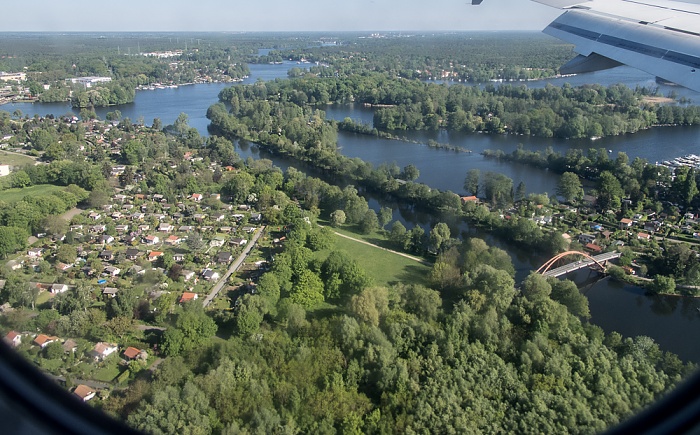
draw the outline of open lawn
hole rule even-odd
[[[334,245],[332,249],[321,251],[317,254],[319,259],[325,259],[331,250],[339,250],[344,251],[357,261],[360,267],[372,278],[375,285],[385,286],[401,282],[427,284],[427,278],[430,271],[430,267],[415,261],[373,246],[369,246],[343,237],[334,236]],[[346,231],[337,231],[355,238],[362,238],[359,235]],[[378,236],[374,235],[365,240],[372,242]]]
[[[22,188],[14,188],[5,190],[0,192],[0,201],[3,201],[7,203],[11,203],[19,201],[27,196],[52,194],[50,193],[64,189],[66,188],[62,186],[46,185],[38,185]]]
[[[35,165],[35,160],[30,157],[19,154],[4,152],[6,151],[0,151],[0,165],[20,166],[31,165]]]

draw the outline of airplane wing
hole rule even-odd
[[[590,72],[613,67],[623,64],[631,66],[666,80],[700,92],[700,5],[671,0],[533,0],[566,11],[544,29],[545,33],[575,45],[575,51],[580,54],[559,69],[562,74]],[[473,4],[479,4],[483,0],[473,0]]]

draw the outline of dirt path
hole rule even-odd
[[[427,266],[432,267],[433,264],[420,258],[403,253],[385,248],[368,242],[363,240],[342,234],[338,232],[333,232],[337,235],[344,238],[360,243],[382,250],[401,256],[420,263]]]

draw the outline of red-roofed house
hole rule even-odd
[[[631,228],[633,223],[633,220],[628,218],[622,218],[619,223],[620,225],[620,229],[624,229]]]
[[[73,394],[80,398],[84,402],[91,400],[96,395],[96,391],[87,386],[81,384],[74,389]]]
[[[48,336],[44,334],[40,334],[34,339],[34,343],[42,348],[43,348],[50,343],[59,340],[59,338],[54,336]]]
[[[13,347],[18,347],[21,343],[21,334],[15,331],[9,331],[4,338],[5,342],[9,345]]]
[[[154,261],[164,255],[164,253],[160,251],[151,251],[148,255],[148,261]]]
[[[637,234],[637,238],[640,240],[648,241],[651,239],[651,235],[641,232]]]
[[[184,292],[180,299],[179,303],[187,302],[198,299],[198,295],[196,293],[190,292]]]
[[[464,204],[470,202],[477,203],[477,204],[479,203],[479,199],[475,196],[464,196],[460,198],[463,205]]]
[[[146,359],[147,355],[146,355],[145,351],[143,351],[134,347],[129,347],[123,352],[124,357],[128,360],[134,360],[138,358],[145,359]]]
[[[585,249],[586,249],[594,253],[600,253],[602,252],[602,248],[599,246],[592,243],[589,243],[585,245]]]
[[[191,195],[191,199],[196,202],[198,202],[202,200],[204,195],[196,193]]]

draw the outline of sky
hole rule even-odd
[[[4,18],[0,25],[0,31],[272,31],[343,31],[508,30],[541,30],[561,12],[527,0],[485,0],[481,6],[471,6],[471,0],[254,0],[250,1],[232,0],[123,0],[119,1],[75,0],[64,2],[53,0],[33,0],[30,7],[26,2],[3,2],[0,9]]]

